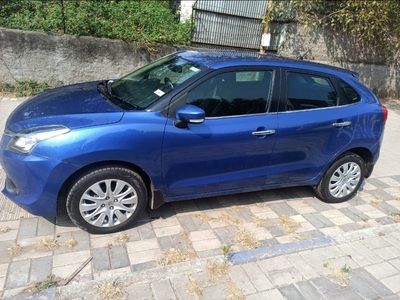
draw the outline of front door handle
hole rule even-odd
[[[275,134],[275,130],[267,130],[263,131],[258,131],[252,132],[252,135],[255,136],[262,136]]]
[[[346,122],[333,123],[332,126],[335,127],[346,127],[351,125],[351,121],[344,121]]]

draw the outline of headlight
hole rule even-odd
[[[31,152],[37,144],[44,140],[52,138],[56,136],[64,134],[70,131],[68,127],[61,125],[55,125],[51,126],[36,127],[22,131],[13,135],[13,137],[7,146],[8,150],[21,154],[26,155],[30,154]]]

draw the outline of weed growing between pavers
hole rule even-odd
[[[235,237],[236,242],[241,246],[246,249],[248,250],[257,248],[261,246],[261,243],[259,242],[254,234],[248,230],[244,228],[241,228],[240,230],[236,232]]]
[[[209,217],[203,212],[199,212],[194,215],[202,221],[205,222],[209,221]]]
[[[0,229],[0,233],[5,233],[10,231],[11,229],[9,227],[5,226],[1,226]]]
[[[192,295],[196,295],[199,297],[203,295],[203,290],[202,283],[191,276],[188,277],[189,281],[186,286],[186,291],[187,293]]]
[[[372,200],[371,199],[370,204],[375,207],[380,207],[381,205],[379,201],[377,200]]]
[[[122,244],[126,244],[129,240],[130,239],[129,235],[124,232],[119,232],[116,237],[117,241]]]
[[[180,237],[186,240],[190,239],[189,238],[189,236],[190,232],[186,229],[182,228],[184,229],[181,229],[180,234],[179,232]]]
[[[73,238],[69,238],[68,240],[63,243],[64,246],[70,249],[71,249],[75,246],[77,245],[77,241]]]
[[[394,212],[396,213],[392,213],[390,214],[394,221],[396,222],[400,222],[400,212]]]
[[[266,219],[259,217],[255,215],[252,216],[252,221],[254,222],[256,226],[261,227],[265,227],[266,223],[267,225],[268,219]]]
[[[228,272],[229,266],[226,262],[219,262],[215,260],[207,260],[206,269],[209,275],[210,279],[213,283],[218,283],[222,281],[225,276],[227,276]]]
[[[323,266],[327,268],[331,271],[331,275],[330,277],[331,281],[332,281],[342,286],[346,286],[348,285],[348,281],[350,278],[350,274],[349,276],[350,270],[350,266],[349,268],[346,264],[341,268],[340,269],[332,266],[330,263],[324,263]]]
[[[98,285],[97,288],[99,292],[101,299],[108,300],[110,300],[123,299],[125,293],[123,289],[123,285],[120,282],[116,281],[107,281]]]
[[[37,249],[46,251],[53,250],[57,249],[60,246],[57,240],[52,239],[48,238],[43,238],[35,244]]]
[[[279,219],[282,224],[285,228],[288,233],[292,233],[299,227],[299,223],[294,220],[288,216],[284,215],[280,215],[282,216],[279,216]]]
[[[54,275],[49,275],[45,280],[37,282],[35,285],[36,290],[38,291],[42,291],[53,287],[57,287],[58,286],[61,279],[57,277]]]
[[[157,261],[157,265],[160,266],[164,266],[178,263],[185,262],[192,260],[195,258],[197,258],[197,254],[195,250],[191,249],[187,249],[187,250],[182,252],[178,249],[173,248],[166,251],[162,251],[160,255],[158,256]]]
[[[217,220],[221,221],[219,222],[224,222],[231,225],[241,225],[241,222],[235,217],[225,212],[219,217],[215,218],[212,219]]]
[[[22,294],[28,293],[32,294],[41,292],[50,288],[57,287],[61,285],[61,283],[62,279],[53,275],[48,275],[45,279],[32,284],[26,288],[22,291]]]
[[[240,290],[231,280],[229,283],[228,281],[227,298],[227,299],[238,300],[245,300],[245,296],[243,294],[242,290]]]
[[[10,255],[13,256],[17,254],[18,252],[22,250],[22,248],[19,244],[15,243],[11,243],[9,247],[7,249]]]
[[[222,247],[222,253],[224,257],[225,260],[228,260],[229,256],[229,255],[232,251],[232,247],[231,249],[232,245],[231,244],[227,245],[225,243]]]

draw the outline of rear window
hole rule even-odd
[[[353,104],[359,102],[361,98],[354,88],[353,88],[343,80],[339,79],[339,84],[343,90],[346,97],[344,99],[340,99],[339,104],[340,105],[346,105]]]

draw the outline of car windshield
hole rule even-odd
[[[138,109],[144,109],[154,103],[161,97],[169,92],[195,75],[200,73],[200,66],[175,55],[170,55],[145,66],[115,81],[110,83],[110,93],[126,102],[128,102]]]

